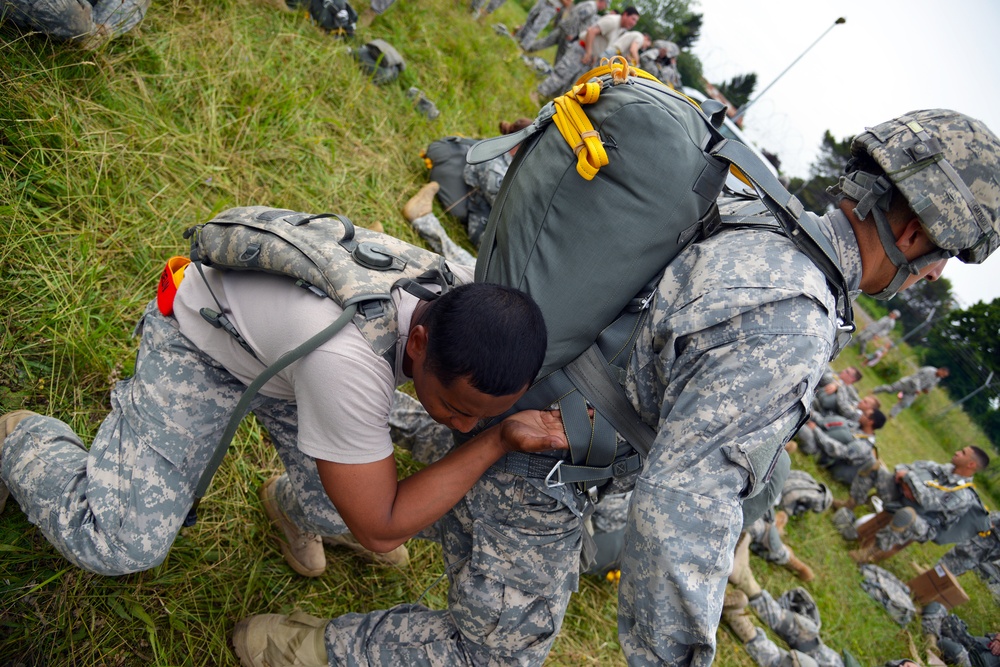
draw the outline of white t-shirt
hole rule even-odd
[[[298,419],[298,448],[313,458],[343,463],[367,463],[384,459],[394,453],[387,423],[395,388],[411,379],[402,372],[402,362],[412,316],[419,299],[397,288],[391,295],[397,308],[400,337],[397,343],[396,368],[392,369],[384,358],[375,354],[356,326],[350,324],[314,351],[285,368],[263,386],[260,394],[296,403]],[[295,279],[259,272],[222,272],[206,268],[205,275],[233,324],[261,360],[253,359],[230,334],[209,324],[199,313],[201,308],[219,309],[200,275],[194,270],[187,272],[179,288],[173,310],[183,334],[246,385],[282,355],[331,324],[343,312],[337,303],[295,285]],[[451,267],[461,282],[473,282],[473,267]]]
[[[600,18],[594,25],[599,26],[599,32],[595,35],[592,45],[592,55],[599,56],[607,49],[610,43],[617,39],[622,32],[621,21],[623,15],[615,14],[611,14]],[[586,33],[590,28],[586,28],[580,34],[580,40],[586,39]]]
[[[638,31],[629,31],[620,34],[611,44],[609,48],[615,50],[619,54],[625,56],[629,56],[632,44],[637,44],[637,48],[642,48],[645,38],[642,32]]]

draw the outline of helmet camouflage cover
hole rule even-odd
[[[940,248],[968,263],[980,263],[1000,246],[1000,139],[980,121],[951,110],[935,109],[912,112],[868,129],[853,139],[852,154],[868,153],[905,198],[931,240]]]

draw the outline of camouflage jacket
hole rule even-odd
[[[886,335],[890,333],[894,327],[896,321],[887,315],[886,315],[865,328],[862,333],[869,339]]]
[[[931,461],[917,461],[907,466],[897,466],[897,470],[905,470],[906,474],[902,482],[912,490],[915,500],[914,508],[926,520],[941,529],[959,520],[969,509],[978,504],[978,498],[971,484],[971,479],[955,474],[953,464],[941,464]]]

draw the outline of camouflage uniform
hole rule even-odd
[[[867,327],[859,333],[856,339],[859,347],[859,354],[865,355],[866,346],[876,338],[886,336],[891,332],[895,325],[896,320],[887,314]]]
[[[938,532],[957,522],[972,508],[978,504],[977,496],[971,486],[971,479],[954,474],[954,465],[929,461],[917,461],[908,466],[900,465],[893,472],[880,465],[873,470],[859,472],[851,486],[851,496],[858,505],[866,501],[869,491],[873,488],[884,503],[885,510],[894,514],[892,523],[876,533],[876,544],[881,551],[887,551],[896,545],[901,545],[911,541],[924,542],[933,540]],[[913,492],[915,501],[907,500],[895,480],[895,471],[906,470],[904,482]]]
[[[758,519],[745,529],[751,540],[750,548],[754,553],[767,561],[783,566],[789,562],[791,555],[790,551],[784,545],[775,523],[775,514],[773,509],[769,509],[763,518]]]
[[[860,397],[854,385],[845,383],[829,368],[821,379],[813,400],[813,411],[822,414],[836,413],[850,419],[856,419],[861,414],[857,408]],[[831,394],[827,393],[824,388],[831,383],[836,383],[837,390]]]
[[[86,46],[96,46],[107,39],[130,31],[142,21],[150,5],[150,0],[0,0],[0,17],[7,18],[21,27],[38,31],[58,39],[78,42]]]
[[[941,651],[941,656],[946,664],[967,667],[1000,667],[1000,656],[994,656],[988,646],[995,635],[989,635],[977,637],[970,634],[966,623],[956,615],[952,614],[940,603],[932,602],[925,607],[922,613],[921,627],[924,634],[934,636]]]
[[[675,89],[679,90],[682,84],[680,75],[672,60],[679,52],[679,48],[673,43],[666,40],[654,40],[651,47],[640,54],[640,68],[653,75],[661,81]]]
[[[580,33],[590,27],[598,18],[598,8],[595,0],[585,0],[572,7],[563,14],[558,24],[547,35],[528,44],[523,46],[524,50],[529,53],[538,51],[554,45],[558,46],[554,62],[561,60],[571,42],[578,42],[578,37]]]
[[[547,26],[560,10],[562,6],[561,0],[537,0],[529,12],[521,28],[515,32],[514,36],[524,50],[529,51],[528,47],[534,43],[539,33]]]
[[[626,390],[634,406],[659,433],[635,486],[629,507],[619,593],[619,635],[624,652],[632,664],[712,664],[726,581],[743,521],[742,499],[766,486],[769,470],[807,409],[817,379],[832,350],[836,328],[834,300],[820,271],[784,237],[758,229],[727,230],[682,252],[664,272],[627,373]],[[502,461],[488,471],[462,501],[437,524],[450,583],[449,610],[434,611],[415,605],[339,617],[327,626],[327,646],[332,664],[541,665],[551,646],[578,578],[587,498],[568,486],[548,488],[542,479],[509,475]],[[847,218],[836,210],[818,222],[833,242],[852,290],[860,281],[860,255]]]
[[[212,456],[229,418],[247,386],[180,334],[175,318],[162,316],[154,301],[149,304],[137,328],[142,334],[133,377],[118,383],[111,394],[112,411],[100,428],[89,450],[67,424],[49,416],[28,416],[3,442],[2,476],[27,517],[68,560],[89,571],[112,576],[145,570],[162,563],[192,504],[195,487]],[[314,460],[301,453],[296,446],[297,426],[295,404],[258,394],[251,408],[267,429],[289,475],[302,487],[298,499],[282,498],[282,505],[306,519],[302,506],[308,506],[308,518],[327,525],[330,535],[347,531],[320,484]],[[280,493],[289,496],[286,482]]]
[[[837,652],[826,646],[819,635],[821,621],[815,603],[804,589],[796,588],[788,591],[776,602],[766,589],[750,600],[750,605],[761,620],[794,650],[809,656],[821,667],[843,667],[843,661]],[[762,663],[755,653],[759,653],[762,646],[754,647],[757,651],[751,652],[750,644],[756,643],[764,633],[758,631],[754,641],[747,644],[747,649],[759,664],[769,667],[782,664],[782,659],[786,656],[780,656],[777,662],[770,660]]]
[[[903,395],[890,411],[890,417],[895,417],[904,409],[912,404],[920,393],[924,393],[935,387],[942,380],[937,374],[937,368],[930,366],[926,366],[919,369],[915,374],[904,377],[889,385],[881,385],[873,389],[874,393],[902,393]]]
[[[470,7],[475,18],[479,18],[485,8],[485,14],[491,14],[504,4],[505,0],[471,0]]]
[[[954,575],[958,576],[970,570],[975,569],[996,599],[1000,602],[1000,512],[992,512],[989,517],[992,528],[989,534],[984,536],[978,534],[966,541],[955,545],[942,557],[939,563],[947,567]]]
[[[857,422],[846,420],[840,417],[821,421],[815,430],[804,426],[800,431],[798,437],[803,452],[816,454],[818,464],[828,469],[836,480],[847,485],[852,484],[859,470],[871,466],[876,462],[875,445],[875,437],[862,431]]]
[[[463,174],[465,182],[470,188],[468,207],[468,214],[466,222],[469,238],[477,249],[480,245],[482,234],[489,219],[489,215],[503,180],[511,164],[512,156],[509,152],[490,160],[477,164],[467,164],[464,169]]]

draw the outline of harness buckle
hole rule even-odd
[[[544,480],[546,488],[554,488],[564,486],[565,484],[561,479],[561,475],[560,468],[563,463],[563,460],[558,460],[546,476]],[[554,475],[556,481],[551,481]]]

